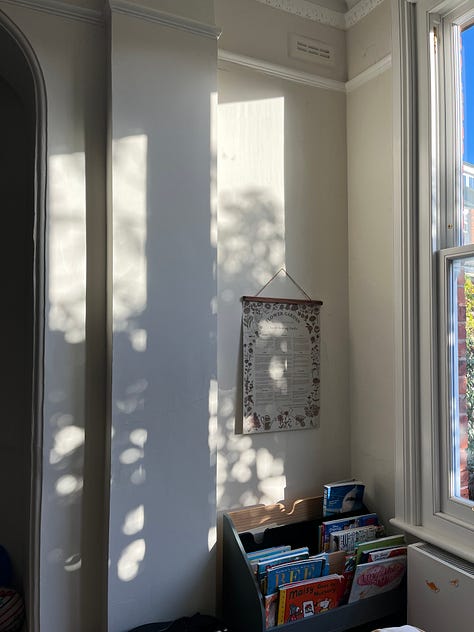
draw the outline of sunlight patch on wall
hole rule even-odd
[[[76,476],[71,474],[67,474],[60,477],[56,482],[56,491],[59,496],[70,496],[77,493],[81,491],[83,486],[83,482],[82,477]]]
[[[48,282],[50,307],[48,323],[51,330],[63,332],[67,343],[79,343],[85,340],[86,259],[86,226],[85,157],[83,152],[77,153],[51,156],[48,163],[49,175],[48,179],[49,195],[49,240],[48,267],[49,275]]]
[[[242,404],[238,389],[241,310],[241,296],[258,292],[285,263],[285,105],[283,96],[220,103],[218,107],[218,226],[219,238],[218,261],[218,318],[219,342],[218,346],[219,390],[218,430],[215,442],[217,452],[217,502],[220,507],[240,505],[246,506],[262,502],[273,502],[284,495],[285,481],[281,459],[274,458],[275,463],[270,463],[267,454],[257,449],[258,439],[240,435],[238,425]],[[281,366],[273,366],[274,374],[281,374]]]
[[[131,320],[141,314],[146,307],[147,293],[146,229],[147,211],[147,135],[135,135],[114,140],[112,148],[113,172],[115,176],[113,182],[113,314],[114,331],[129,331],[132,346],[136,345],[138,351],[144,351],[146,347],[146,333],[141,329],[135,333]]]
[[[59,429],[54,436],[54,446],[50,453],[50,464],[54,465],[55,464],[60,463],[63,458],[71,454],[84,444],[85,434],[84,429],[74,425],[69,425]]]
[[[209,398],[208,402],[209,410],[208,437],[208,442],[210,453],[210,458],[211,466],[215,464],[217,448],[218,429],[217,426],[218,398],[218,389],[217,380],[211,378],[209,389]]]
[[[144,454],[143,449],[133,448],[126,448],[121,454],[119,458],[120,462],[125,465],[129,465],[134,463],[143,458]]]
[[[219,262],[220,273],[231,276],[244,272],[249,281],[262,285],[283,265],[285,256],[284,236],[285,232],[284,201],[284,97],[278,97],[260,100],[219,104],[218,116],[219,149],[218,156],[219,220],[220,253]]]
[[[208,534],[208,550],[210,551],[215,547],[217,540],[217,527],[214,526],[209,529]]]
[[[122,528],[122,532],[126,535],[134,535],[141,531],[144,527],[144,505],[140,505],[134,509],[130,511],[126,514],[124,524]]]
[[[148,435],[148,430],[141,428],[137,428],[130,433],[130,442],[138,446],[139,447],[144,448]]]
[[[145,539],[137,539],[131,543],[123,550],[117,565],[117,573],[119,579],[125,582],[131,581],[138,575],[140,564],[144,559],[146,551]]]
[[[218,245],[217,207],[217,146],[218,108],[218,96],[216,91],[210,94],[210,117],[211,121],[210,128],[210,147],[211,151],[210,180],[210,206],[211,210],[210,225],[210,243],[213,248],[217,249]],[[215,268],[213,273],[216,273]]]

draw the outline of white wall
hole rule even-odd
[[[218,361],[219,407],[217,440],[218,458],[217,500],[219,509],[321,494],[323,483],[350,474],[348,352],[346,150],[344,93],[314,88],[275,78],[228,63],[221,63],[219,75],[218,179],[219,193],[218,224]],[[240,370],[241,296],[256,294],[283,265],[309,295],[324,302],[321,312],[321,397],[320,429],[241,436],[241,391]],[[255,3],[245,2],[241,12],[231,13],[232,3],[225,1],[216,4],[216,22],[224,29],[218,45],[233,52],[250,55],[260,54],[256,48],[243,48],[251,37],[243,29],[256,29],[262,37],[272,34],[263,44],[262,57],[272,59],[277,40],[283,46],[276,61],[292,66],[286,51],[286,35],[296,25],[291,15]],[[269,286],[267,295],[303,297],[291,283],[282,281]],[[297,27],[321,33],[322,26],[301,19]],[[258,28],[267,15],[269,30]],[[333,36],[335,30],[326,28],[324,36]],[[238,50],[232,48],[234,42],[240,42]],[[280,39],[272,37],[278,31]]]
[[[367,498],[369,505],[379,513],[385,524],[394,514],[394,432],[395,426],[394,403],[394,383],[393,224],[392,96],[392,73],[390,69],[366,82],[347,95],[348,195],[349,246],[349,305],[351,409],[351,474],[367,482]],[[390,27],[390,6],[387,0],[348,32],[348,58],[352,67],[358,75],[391,52]],[[385,34],[384,41],[379,40],[381,32]]]
[[[111,115],[112,153],[110,171],[112,190],[110,216],[113,274],[112,397],[112,421],[109,571],[109,630],[119,632],[153,620],[168,620],[197,612],[214,611],[215,554],[215,457],[209,438],[215,407],[216,385],[216,353],[215,276],[216,239],[212,219],[211,176],[214,160],[210,142],[216,96],[216,38],[203,36],[147,20],[111,12]]]
[[[218,26],[222,28],[222,34],[219,40],[219,48],[305,72],[342,81],[346,79],[346,40],[344,31],[317,23],[252,0],[215,0],[215,19]],[[333,65],[318,64],[288,56],[289,34],[303,35],[332,46],[335,54]]]
[[[223,63],[219,73],[219,216],[214,207],[216,149],[210,142],[216,114],[216,39],[111,12],[111,197],[110,217],[113,282],[110,531],[108,595],[110,631],[119,632],[148,621],[207,611],[214,608],[215,480],[220,508],[321,493],[322,482],[352,474],[367,480],[369,498],[385,520],[393,514],[393,399],[391,159],[391,71],[364,84],[346,98],[343,93],[304,86]],[[0,2],[0,7],[19,25],[34,48],[44,73],[48,100],[47,314],[45,338],[44,464],[41,569],[41,626],[46,632],[99,630],[106,613],[90,603],[106,604],[106,569],[104,477],[105,384],[104,379],[105,214],[106,30],[96,19],[76,20]],[[322,300],[321,423],[320,429],[247,436],[235,435],[235,420],[239,405],[240,296],[258,291],[282,264],[311,296]],[[217,0],[215,22],[224,29],[220,45],[228,50],[341,81],[346,78],[344,33],[250,1]],[[349,31],[350,79],[389,52],[387,1]],[[334,44],[338,58],[332,70],[287,58],[287,34],[295,31]],[[144,5],[212,26],[213,2],[149,2]],[[275,284],[269,292],[300,296],[290,284]],[[100,2],[89,0],[84,8],[100,11]],[[219,225],[219,254],[216,268],[216,221]]]

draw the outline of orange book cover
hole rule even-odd
[[[278,625],[294,621],[325,612],[338,606],[344,591],[345,579],[342,575],[333,574],[325,577],[298,582],[281,586],[279,590]]]

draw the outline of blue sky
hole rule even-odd
[[[474,27],[470,27],[462,33],[462,80],[464,91],[463,99],[464,107],[464,145],[463,160],[474,165]]]

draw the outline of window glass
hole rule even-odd
[[[461,85],[462,107],[462,216],[461,245],[474,243],[474,24],[462,29],[460,37],[461,41]]]
[[[451,398],[452,444],[451,449],[452,467],[451,494],[454,498],[464,501],[474,501],[474,255],[459,259],[452,260],[449,269],[449,294],[451,298],[449,308],[450,334],[448,338],[450,342],[451,388]]]

